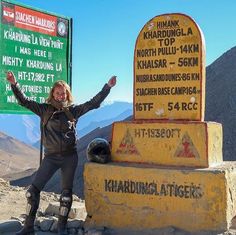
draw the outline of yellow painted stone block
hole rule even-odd
[[[85,165],[84,177],[85,181],[85,202],[88,215],[86,219],[86,226],[91,227],[98,227],[103,226],[111,228],[131,229],[135,230],[154,229],[170,226],[177,227],[189,231],[195,231],[212,230],[216,231],[229,229],[231,219],[235,216],[236,212],[235,208],[236,192],[235,184],[236,180],[236,164],[227,162],[215,168],[195,169],[173,169],[165,167],[158,169],[138,164],[110,163],[105,165],[93,163],[89,163]]]
[[[141,30],[137,38],[135,46],[134,59],[134,119],[175,120],[191,120],[200,121],[204,119],[205,105],[205,48],[204,37],[199,27],[191,17],[183,14],[173,13],[175,14],[165,14],[157,16],[148,21]]]
[[[125,162],[146,163],[163,165],[176,166],[207,167],[222,163],[222,125],[214,122],[168,122],[134,121],[132,122],[117,122],[113,124],[112,145],[112,161],[121,162]]]

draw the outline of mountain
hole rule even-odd
[[[129,112],[130,114],[127,116],[131,115],[133,108],[132,103],[117,101],[114,102],[110,104],[106,104],[106,103],[99,108],[97,109],[92,110],[86,114],[82,116],[79,120],[78,131],[82,130],[82,129],[87,127],[90,123],[95,122],[100,122],[106,120],[111,120],[117,118],[117,116],[118,116],[125,112]],[[125,119],[127,117],[126,115]]]
[[[38,116],[34,115],[29,115],[9,114],[0,114],[0,130],[10,136],[11,136],[28,144],[32,144],[37,141],[40,137],[39,120]]]
[[[132,114],[132,109],[128,109],[126,110],[117,116],[109,119],[98,121],[91,121],[87,126],[83,128],[78,130],[79,138],[80,136],[82,137],[93,130],[99,127],[101,128],[106,126],[116,121],[120,121],[123,120]],[[80,125],[79,126],[80,128]]]
[[[236,153],[236,88],[236,47],[234,47],[225,53],[210,65],[206,69],[206,105],[205,120],[210,121],[215,121],[223,124],[223,154],[224,160],[228,160],[232,161],[236,159],[235,157]]]
[[[132,114],[132,103],[124,102],[118,102],[118,101],[111,104],[104,105],[98,109],[93,110],[89,112],[80,118],[77,127],[77,131],[80,138],[94,129],[98,127],[103,127],[112,123],[112,122],[122,120]],[[34,115],[4,114],[0,114],[0,131],[5,132],[6,134],[33,146],[39,149],[40,129],[40,121],[38,116]]]
[[[37,168],[39,163],[39,151],[36,149],[14,138],[9,136],[4,133],[0,132],[0,177],[4,175],[25,171],[30,169],[31,168]]]

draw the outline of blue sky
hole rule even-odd
[[[159,15],[169,13],[182,13],[191,17],[199,25],[203,32],[206,44],[206,65],[210,65],[211,63],[225,52],[236,45],[236,0],[128,0],[28,0],[22,0],[17,2],[44,10],[73,18],[73,70],[72,81],[73,85],[72,90],[77,103],[81,103],[89,99],[102,88],[103,84],[113,75],[117,75],[117,84],[112,90],[106,101],[125,101],[132,102],[133,98],[133,56],[136,38],[144,25],[152,18]]]

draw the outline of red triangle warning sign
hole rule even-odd
[[[183,135],[183,136],[181,141],[178,146],[176,151],[175,152],[174,157],[191,158],[200,158],[199,154],[192,141],[190,137],[187,132]]]
[[[127,129],[125,134],[117,150],[116,151],[117,154],[123,154],[136,155],[140,155],[134,143],[133,138],[129,131],[129,129]]]

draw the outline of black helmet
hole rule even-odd
[[[96,138],[90,142],[87,147],[87,159],[92,162],[102,163],[106,163],[110,161],[111,160],[111,156],[110,147],[108,141],[104,139],[100,138]]]

